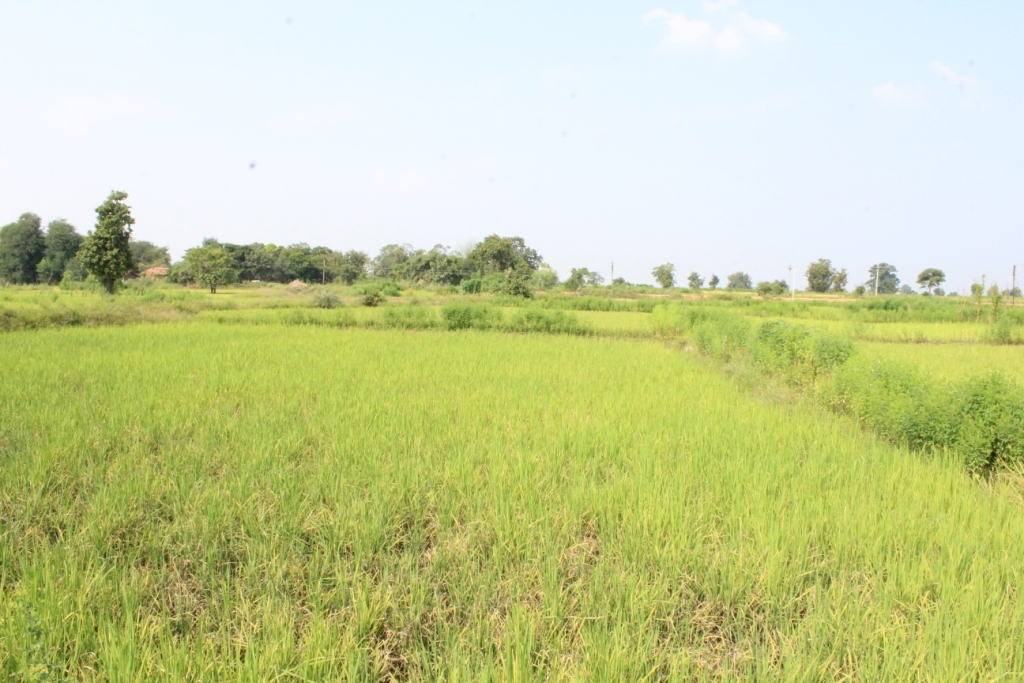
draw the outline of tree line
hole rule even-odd
[[[819,293],[847,293],[849,276],[846,269],[835,269],[829,259],[822,258],[810,264],[805,272],[808,285],[807,291]],[[880,263],[871,266],[868,272],[869,276],[865,283],[854,287],[853,292],[859,296],[869,292],[880,294],[916,294],[909,285],[901,285],[896,268],[890,264]],[[754,290],[763,295],[779,295],[790,290],[790,284],[782,279],[758,282],[756,287],[749,275],[741,270],[727,276],[726,289],[737,290]],[[928,295],[945,295],[940,286],[946,279],[945,273],[939,268],[927,268],[918,275],[917,284]],[[651,275],[660,286],[667,289],[676,286],[675,267],[671,262],[654,267]],[[705,278],[696,272],[691,272],[687,278],[687,289],[700,290],[705,288]],[[713,274],[707,282],[707,289],[716,290],[721,282],[717,275]]]
[[[355,283],[367,278],[454,287],[468,293],[487,291],[529,297],[534,289],[549,289],[560,284],[559,276],[523,238],[491,235],[467,249],[455,250],[443,245],[421,250],[407,244],[388,244],[374,257],[357,250],[339,251],[303,243],[286,246],[259,243],[233,244],[208,238],[200,245],[187,250],[182,261],[172,264],[167,248],[131,238],[133,219],[125,192],[113,191],[98,208],[95,229],[84,236],[64,219],[55,219],[43,230],[41,217],[32,213],[22,214],[17,221],[0,228],[0,282],[15,284],[49,284],[83,281],[90,275],[109,293],[127,275],[155,267],[166,267],[169,281],[202,286],[215,292],[218,287],[243,282]],[[911,294],[915,291],[899,279],[895,266],[880,262],[870,267],[867,280],[853,289],[854,294]],[[849,276],[846,269],[836,269],[828,258],[810,263],[805,272],[808,292],[847,292]],[[764,295],[779,295],[789,291],[791,285],[783,279],[754,283],[748,273],[739,271],[726,276],[725,290],[755,290]],[[573,291],[605,284],[602,274],[585,268],[574,268],[562,284],[566,290]],[[943,295],[944,272],[939,268],[925,268],[915,280],[926,295]],[[667,262],[652,269],[653,279],[665,289],[676,287],[675,266]],[[697,272],[689,273],[686,283],[689,290],[718,289],[722,281],[714,273],[707,280]],[[616,278],[611,285],[630,285],[623,278]]]

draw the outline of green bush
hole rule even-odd
[[[473,279],[464,280],[461,284],[461,289],[463,293],[472,294],[476,294],[482,292],[483,282],[480,278],[471,278]]]
[[[437,327],[438,321],[431,309],[418,305],[416,306],[404,306],[388,307],[383,310],[379,321],[381,327],[399,329],[429,329]]]
[[[576,316],[560,311],[548,311],[536,308],[528,308],[515,314],[505,325],[505,329],[515,332],[575,335],[586,335],[591,333],[590,327],[582,323]]]
[[[332,309],[341,305],[340,299],[332,292],[324,290],[319,290],[314,294],[312,303],[315,308],[328,309]]]
[[[445,329],[450,330],[478,329],[485,330],[497,325],[502,320],[502,311],[486,304],[451,303],[444,305],[441,309],[442,324]]]

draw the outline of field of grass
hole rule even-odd
[[[227,325],[198,320],[191,323],[24,331],[1,336],[0,386],[0,668],[10,680],[293,680],[589,680],[1012,680],[1024,676],[1024,515],[1012,489],[967,478],[958,463],[899,450],[811,407],[758,401],[687,354],[653,342],[476,332],[390,331],[280,325]]]

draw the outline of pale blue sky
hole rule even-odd
[[[963,289],[983,274],[1008,286],[1011,265],[1024,263],[1024,3],[1017,1],[820,2],[667,0],[563,3],[225,2],[62,2],[5,0],[0,12],[0,223],[27,211],[69,219],[83,231],[92,228],[93,210],[112,188],[129,191],[138,237],[170,246],[176,258],[207,235],[234,242],[310,243],[375,252],[387,242],[459,246],[493,232],[526,237],[563,276],[579,265],[649,283],[652,266],[670,260],[681,274],[747,271],[757,280],[784,278],[791,263],[801,275],[810,260],[826,256],[861,283],[876,260],[894,263],[906,283],[926,266],[945,268],[951,289]]]

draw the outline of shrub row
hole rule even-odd
[[[712,308],[665,306],[655,309],[652,319],[662,334],[686,333],[701,354],[726,362],[746,362],[768,375],[781,377],[791,385],[805,389],[830,410],[853,417],[869,429],[894,442],[924,451],[949,451],[961,458],[966,468],[973,472],[1024,466],[1024,390],[1002,373],[995,372],[958,382],[939,382],[900,364],[856,359],[852,362],[854,348],[849,339],[822,333],[807,327],[776,320],[755,324],[743,316]]]

